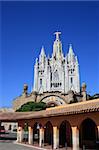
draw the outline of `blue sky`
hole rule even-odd
[[[0,107],[11,107],[12,100],[17,96],[21,95],[23,88],[23,84],[27,83],[29,87],[29,91],[30,93],[33,82],[33,67],[35,62],[35,58],[39,55],[42,45],[44,45],[46,54],[51,56],[53,42],[56,37],[52,34],[57,30],[62,32],[61,36],[61,40],[63,45],[63,51],[65,55],[68,51],[68,44],[71,43],[73,44],[74,52],[78,56],[80,67],[80,71],[81,83],[86,81],[87,87],[87,92],[92,95],[95,93],[99,93],[99,2],[32,2],[34,1],[28,2],[29,1],[24,2],[18,1],[20,2],[15,2],[0,2],[1,12],[0,11],[1,19],[0,27],[1,35],[1,45],[0,52],[1,56],[0,63]]]

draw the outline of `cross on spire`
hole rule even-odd
[[[60,40],[59,39],[59,34],[60,36],[61,32],[56,31],[58,32],[53,33],[56,35],[56,39]]]

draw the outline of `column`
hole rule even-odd
[[[59,147],[59,130],[56,125],[55,127],[54,125],[53,130],[53,148],[56,149]]]
[[[98,132],[98,141],[99,139],[99,126],[97,126]]]
[[[20,142],[20,135],[19,128],[21,127],[17,127],[17,142]]]
[[[20,125],[17,129],[17,142],[21,142],[20,143],[22,142],[24,137],[23,129]]]
[[[30,125],[28,128],[29,133],[28,138],[28,142],[29,144],[33,144],[33,129]]]
[[[41,148],[44,143],[44,128],[42,126],[39,130],[39,145]]]
[[[79,131],[77,127],[72,127],[72,140],[73,150],[79,150]]]
[[[22,127],[20,129],[20,142],[23,142],[24,135],[24,131]]]

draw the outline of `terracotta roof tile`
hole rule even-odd
[[[53,116],[64,115],[75,114],[89,112],[93,112],[98,111],[99,113],[99,99],[95,99],[93,100],[82,102],[77,103],[69,104],[62,106],[61,106],[50,108],[46,110],[35,112],[2,112],[4,113],[0,112],[0,120],[3,121],[15,121],[21,119],[26,119],[37,118],[46,117]]]

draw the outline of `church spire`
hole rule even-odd
[[[68,61],[74,62],[72,61],[74,61],[75,53],[74,55],[72,44],[69,44],[69,48],[68,57]]]
[[[41,51],[41,55],[44,56],[45,56],[45,53],[44,46],[42,46]]]
[[[72,44],[69,44],[69,54],[72,54],[70,55],[74,54]]]
[[[45,62],[44,61],[46,57],[45,53],[44,46],[42,46],[41,51],[39,58],[40,63],[41,62]]]
[[[61,60],[63,56],[62,49],[62,44],[60,40],[60,37],[59,37],[61,33],[62,32],[58,32],[58,31],[53,34],[56,35],[56,38],[53,45],[53,55],[52,55],[55,60]]]

